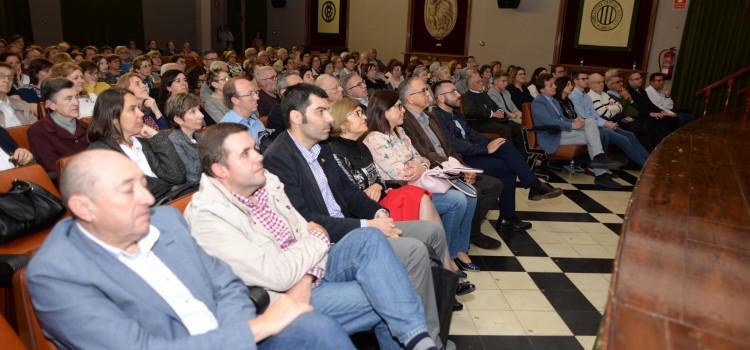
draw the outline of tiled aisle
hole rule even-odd
[[[602,190],[593,185],[593,177],[581,174],[570,175],[563,172],[555,172],[550,178],[551,183],[565,190],[562,197],[533,203],[526,199],[527,191],[522,189],[517,192],[517,204],[520,218],[533,222],[533,228],[524,233],[510,234],[500,233],[504,246],[498,251],[482,250],[472,245],[470,253],[474,261],[481,266],[482,272],[469,273],[469,279],[478,287],[474,293],[459,298],[464,304],[464,310],[453,314],[450,338],[456,343],[458,349],[511,349],[515,350],[534,349],[591,349],[602,317],[623,215],[626,209],[632,188],[637,179],[638,171],[617,171],[620,178],[615,180],[626,186],[621,190],[613,191]],[[497,211],[490,211],[482,231],[497,238],[494,228]]]

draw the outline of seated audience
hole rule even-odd
[[[5,128],[31,124],[35,122],[37,118],[31,109],[31,105],[23,100],[17,95],[10,96],[8,95],[13,87],[13,82],[15,78],[15,73],[11,66],[4,62],[0,62],[0,126]]]
[[[285,72],[278,76],[276,83],[276,92],[278,96],[283,96],[285,93],[287,88],[301,83],[303,82],[299,75],[294,72]],[[284,119],[281,110],[281,106],[277,105],[270,112],[268,120],[268,128],[275,130],[276,133],[282,132],[288,128],[288,126],[284,124]]]
[[[375,166],[380,176],[387,180],[401,181],[422,188],[421,177],[430,166],[430,159],[422,157],[402,128],[404,121],[404,110],[395,91],[383,91],[373,95],[374,105],[367,110],[369,132],[363,142],[368,148],[374,159]],[[469,196],[454,188],[449,188],[445,193],[432,193],[432,201],[436,210],[440,216],[448,244],[449,257],[454,260],[449,266],[449,270],[458,270],[459,266],[463,270],[479,271],[479,267],[472,262],[468,254],[472,225],[471,221],[477,204],[476,198]]]
[[[336,242],[344,238],[349,231],[361,227],[373,227],[389,238],[389,242],[408,272],[412,285],[419,295],[423,305],[430,337],[442,348],[439,336],[439,326],[431,270],[425,243],[438,253],[446,249],[442,228],[437,224],[427,221],[394,222],[389,216],[388,212],[350,182],[340,180],[345,177],[336,164],[329,147],[320,143],[329,137],[331,118],[326,92],[319,87],[306,84],[299,84],[288,88],[282,103],[282,112],[289,129],[277,137],[264,154],[264,167],[279,178],[284,186],[284,191],[295,209],[307,220],[319,223],[327,230],[331,241]]]
[[[369,100],[368,96],[368,92],[366,84],[358,73],[352,73],[344,76],[340,78],[340,83],[343,89],[344,96],[357,100],[366,109],[368,105]]]
[[[207,112],[209,116],[215,123],[219,123],[223,117],[229,110],[224,102],[223,87],[230,78],[230,74],[225,71],[218,69],[216,70],[211,70],[207,77],[207,85],[211,91],[211,94],[203,98],[205,111]]]
[[[11,169],[17,167],[28,165],[34,163],[34,155],[29,150],[19,147],[15,141],[3,127],[0,127],[0,171]]]
[[[666,74],[659,72],[650,74],[649,79],[649,86],[645,88],[648,97],[652,103],[661,109],[665,116],[670,117],[677,117],[681,126],[682,125],[687,124],[695,119],[692,114],[683,112],[676,112],[675,109],[674,103],[670,96],[671,92],[669,89],[665,88],[665,84]]]
[[[509,75],[504,72],[498,72],[493,78],[493,83],[487,93],[492,100],[504,113],[504,116],[517,123],[522,124],[522,112],[513,102],[510,94],[507,90]],[[451,79],[443,79],[447,81]]]
[[[531,102],[534,98],[531,96],[526,79],[526,73],[524,68],[516,66],[508,70],[510,85],[506,88],[510,92],[513,103],[518,107],[523,105],[523,103]]]
[[[200,158],[204,164],[200,190],[193,197],[185,213],[192,235],[206,252],[228,263],[245,284],[267,288],[273,300],[284,294],[302,303],[313,305],[318,312],[333,317],[349,334],[374,328],[382,348],[400,347],[399,343],[409,349],[435,349],[435,344],[428,336],[421,302],[412,289],[406,273],[384,237],[375,228],[359,228],[348,233],[331,248],[327,231],[316,223],[306,221],[292,206],[278,178],[263,169],[262,157],[255,149],[255,143],[242,126],[234,124],[219,124],[208,129],[199,147]]]
[[[66,78],[73,81],[75,90],[76,90],[79,101],[79,118],[92,117],[94,107],[97,97],[95,94],[87,92],[84,87],[85,83],[83,76],[83,71],[81,67],[72,62],[63,62],[53,65],[50,69],[50,73],[49,78],[54,78],[59,77]]]
[[[368,63],[363,68],[366,87],[366,92],[370,95],[376,91],[388,89],[386,82],[382,80],[378,77],[380,73],[379,72],[378,64]]]
[[[185,168],[177,153],[168,138],[168,132],[158,132],[144,124],[143,114],[139,108],[139,101],[133,93],[123,88],[113,88],[103,92],[96,104],[93,118],[88,130],[88,137],[90,144],[89,149],[109,149],[123,154],[134,161],[145,175],[148,188],[157,201],[166,195],[175,187],[185,183]]]
[[[149,91],[147,86],[143,81],[140,76],[135,73],[126,73],[120,77],[116,86],[117,87],[126,89],[135,95],[139,103],[139,108],[143,114],[143,120],[146,125],[157,131],[164,129],[169,129],[171,125],[168,119],[164,117],[156,102],[148,93]]]
[[[225,263],[205,253],[190,236],[189,228],[176,210],[169,207],[150,209],[155,200],[144,185],[144,175],[134,162],[115,152],[98,150],[84,152],[72,158],[59,182],[63,200],[73,214],[55,227],[28,265],[28,288],[44,333],[57,348],[94,349],[176,348],[183,349],[269,349],[285,348],[354,349],[341,327],[328,317],[312,311],[312,306],[285,295],[281,296],[259,317],[247,293],[247,288]],[[101,99],[109,99],[105,91]]]
[[[92,93],[98,96],[102,92],[112,86],[104,82],[99,80],[99,71],[96,65],[93,61],[83,60],[79,65],[83,71],[84,85],[84,90],[88,93]]]
[[[13,83],[13,87],[17,89],[21,87],[30,83],[30,77],[23,72],[23,68],[22,59],[20,53],[10,52],[5,52],[0,58],[2,62],[7,64],[12,68],[14,78]]]
[[[152,68],[151,61],[149,57],[144,55],[136,57],[133,61],[131,72],[135,73],[142,79],[143,83],[147,86],[148,90],[150,96],[155,96],[158,90],[152,77]]]
[[[657,106],[651,101],[643,87],[643,79],[641,73],[635,71],[628,74],[628,81],[627,90],[630,94],[633,100],[635,106],[638,110],[640,116],[647,116],[651,118],[650,120],[651,124],[658,124],[662,131],[662,135],[666,136],[670,132],[676,130],[679,126],[679,119],[674,118],[667,115]]]
[[[429,77],[429,71],[427,67],[421,66],[417,66],[413,71],[411,76],[409,77],[413,77],[417,78],[421,80],[426,84],[428,83]]]
[[[224,98],[225,103],[229,110],[224,116],[220,122],[223,123],[236,123],[244,125],[247,129],[254,141],[258,141],[259,134],[266,129],[258,114],[259,91],[255,83],[241,77],[239,78],[233,78],[226,82],[223,88]]]
[[[620,164],[611,160],[606,156],[603,146],[607,141],[602,139],[595,120],[582,118],[578,115],[568,98],[573,90],[573,84],[567,84],[560,96],[562,101],[568,101],[561,105],[554,97],[557,92],[557,88],[555,84],[555,78],[549,74],[541,74],[535,85],[540,94],[532,103],[532,115],[534,122],[534,127],[538,129],[536,133],[539,144],[547,154],[554,154],[561,145],[586,145],[595,177],[595,184],[607,188],[621,188],[619,184],[613,180],[611,175],[605,170],[618,168]],[[569,103],[567,108],[562,107]]]
[[[559,79],[563,77],[567,77],[568,73],[566,69],[563,65],[553,65],[552,68],[552,74],[555,79]],[[536,81],[537,80],[532,80],[531,82],[533,85]]]
[[[173,94],[180,93],[189,93],[187,78],[182,70],[174,69],[169,69],[161,74],[161,82],[159,94],[157,102],[157,106],[159,110],[163,110],[167,99]],[[169,68],[169,64],[162,66],[162,69]]]
[[[332,103],[339,99],[343,97],[343,89],[338,79],[334,76],[323,74],[316,79],[315,84],[326,92],[328,101]],[[343,76],[347,74],[342,72],[339,76]]]
[[[646,125],[642,123],[638,115],[637,109],[627,102],[624,104],[619,102],[611,95],[604,91],[605,87],[604,76],[598,73],[592,73],[589,77],[589,90],[588,94],[593,104],[595,110],[600,116],[606,120],[617,123],[620,128],[635,134],[639,141],[647,150],[653,149],[660,139],[659,130],[650,128]],[[626,107],[629,107],[629,113],[626,113]],[[621,87],[622,79],[618,77]]]
[[[619,75],[618,71],[613,69],[606,72],[605,76],[607,88],[607,92],[612,99],[620,104],[623,108],[623,115],[634,119],[634,122],[622,124],[622,127],[635,133],[641,143],[649,152],[653,150],[670,131],[670,127],[661,125],[659,119],[653,118],[647,113],[641,114],[629,90],[625,88],[623,77]],[[558,90],[560,86],[556,83]]]
[[[469,127],[460,111],[461,103],[461,96],[451,81],[443,81],[436,83],[434,88],[438,106],[431,111],[438,119],[444,135],[448,138],[450,144],[463,158],[466,163],[472,167],[484,170],[484,174],[490,175],[503,181],[503,190],[500,200],[500,217],[503,222],[512,222],[517,220],[515,205],[516,198],[515,191],[517,177],[520,181],[521,187],[529,189],[528,200],[536,200],[559,197],[563,191],[538,180],[521,155],[515,147],[502,138],[492,140]]]
[[[506,110],[499,107],[492,99],[487,92],[482,91],[483,86],[482,79],[476,71],[472,70],[468,72],[467,83],[469,90],[463,95],[464,112],[471,125],[481,132],[494,133],[505,139],[510,140],[514,145],[522,154],[525,158],[525,148],[523,138],[523,132],[521,124],[510,120],[515,115],[511,113],[506,114]]]
[[[585,89],[588,88],[588,74],[584,72],[577,72],[572,74],[574,81],[574,89],[569,98],[573,103],[576,113],[585,119],[591,119],[595,121],[600,130],[600,133],[606,134],[609,142],[614,144],[632,161],[638,166],[642,167],[648,157],[648,153],[633,133],[620,128],[618,123],[604,119],[597,113],[590,97],[585,93]]]
[[[492,67],[489,65],[482,65],[478,71],[484,88],[483,91],[488,91],[490,86],[492,86],[493,82],[492,71]]]
[[[77,92],[72,81],[64,78],[49,78],[42,85],[42,100],[48,112],[48,117],[40,120],[32,125],[28,131],[28,136],[31,150],[41,165],[50,173],[55,173],[57,161],[61,158],[78,153],[86,149],[89,144],[87,137],[88,124],[79,119],[79,101],[77,97]]]
[[[52,63],[41,57],[30,62],[27,72],[29,73],[30,79],[30,83],[17,89],[16,92],[23,100],[29,103],[39,103],[41,99],[41,84],[50,74],[50,68],[52,67]]]
[[[536,89],[535,85],[533,83],[537,79],[540,74],[544,73],[548,73],[547,69],[543,67],[538,67],[533,71],[530,81],[529,79],[529,84],[526,85],[532,98],[535,98],[539,93]]]
[[[258,93],[258,103],[257,112],[262,116],[267,116],[275,105],[280,104],[280,98],[276,93],[275,88],[277,77],[276,71],[271,67],[264,66],[258,69],[255,74],[256,82],[260,90]]]
[[[199,183],[201,172],[201,167],[197,149],[201,134],[199,132],[204,126],[204,117],[200,110],[200,100],[197,96],[187,93],[179,93],[171,96],[167,101],[165,109],[166,117],[171,123],[173,128],[168,137],[185,167],[186,183]]]
[[[427,158],[431,165],[439,164],[451,157],[462,162],[462,157],[455,151],[443,134],[437,117],[426,109],[435,101],[429,87],[417,78],[411,78],[404,81],[399,89],[399,96],[406,112],[403,121],[405,134],[411,139],[417,152]],[[463,173],[462,178],[465,183],[476,188],[476,208],[473,217],[469,217],[470,240],[477,245],[496,249],[500,247],[500,242],[481,233],[481,224],[485,218],[488,211],[497,204],[503,188],[502,182],[496,178],[488,175],[479,176],[475,173]],[[521,229],[531,224],[517,220],[505,222],[506,228]],[[458,264],[463,268],[460,258]]]
[[[108,64],[106,73],[104,74],[103,81],[111,85],[115,85],[119,77],[122,73],[121,68],[121,60],[117,55],[111,54],[106,56],[105,57]]]

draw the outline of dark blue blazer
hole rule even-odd
[[[570,131],[572,128],[572,121],[568,120],[561,114],[563,110],[558,101],[552,99],[552,102],[540,93],[532,102],[531,106],[533,119],[535,127],[554,126],[559,127],[561,131]],[[537,140],[541,147],[549,154],[553,154],[559,148],[561,136],[560,132],[540,131],[537,134]],[[553,107],[552,103],[557,105]]]
[[[8,154],[11,155],[15,152],[18,147],[15,141],[10,135],[4,127],[0,127],[0,148]]]

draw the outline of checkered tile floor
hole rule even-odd
[[[481,266],[482,272],[469,273],[469,279],[478,286],[475,292],[458,298],[464,305],[464,310],[453,314],[450,338],[456,343],[458,349],[512,349],[516,350],[533,349],[592,349],[605,306],[614,256],[619,238],[619,232],[632,189],[639,175],[639,171],[624,170],[615,172],[624,189],[614,191],[596,188],[590,175],[559,172],[551,174],[549,182],[564,190],[564,195],[557,198],[536,202],[527,201],[527,190],[517,190],[517,204],[520,218],[532,222],[533,228],[526,232],[513,234],[497,233],[494,228],[498,214],[496,210],[490,211],[483,227],[483,233],[503,240],[503,247],[495,251],[485,250],[472,246],[470,251],[473,261]]]

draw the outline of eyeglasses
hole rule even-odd
[[[395,108],[400,110],[404,110],[405,108],[400,102],[400,101],[398,102],[391,107],[391,108]]]
[[[0,80],[2,80],[13,81],[14,77],[13,75],[8,75],[0,74]]]
[[[219,82],[224,81],[228,81],[232,78],[229,76],[227,76],[223,78],[218,78],[214,81]]]
[[[409,96],[411,96],[417,94],[423,94],[427,95],[430,91],[431,90],[427,87],[424,88],[419,90],[415,92],[409,94]]]
[[[235,95],[235,97],[240,98],[251,96],[256,96],[256,98],[259,94],[260,93],[256,90],[257,91],[251,91],[244,95]]]
[[[361,118],[365,118],[366,116],[364,112],[361,108],[358,108],[348,114],[354,116]]]
[[[272,75],[272,76],[264,78],[259,78],[259,80],[275,80],[277,79],[277,75]]]
[[[611,82],[613,83],[611,84],[622,84],[623,82],[623,80],[616,80]]]
[[[347,87],[347,91],[358,87],[364,86],[366,84],[362,81],[359,82],[359,83],[352,86],[348,88]]]
[[[453,94],[459,94],[460,96],[460,92],[456,89],[453,89],[453,90],[441,93],[439,95]]]

